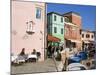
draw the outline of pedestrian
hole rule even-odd
[[[65,49],[64,50],[62,46],[61,49],[61,59],[63,66],[62,71],[66,71],[66,67],[68,64],[68,57],[69,57],[67,48]]]
[[[56,45],[54,49],[54,55],[56,59],[57,57],[58,51],[57,53],[58,49]]]
[[[56,47],[52,46],[51,51],[51,56],[55,55],[54,54],[55,48]]]
[[[60,51],[64,50],[63,49],[62,45],[61,47],[60,45]]]
[[[75,56],[78,52],[77,48],[73,48],[74,54]]]
[[[85,53],[88,49],[88,46],[89,45],[85,46]]]
[[[47,53],[49,57],[51,56],[52,52],[51,50],[52,46],[50,44],[48,47]]]

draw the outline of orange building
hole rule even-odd
[[[66,13],[64,14],[65,20],[65,36],[64,34],[65,42],[65,46],[66,46],[70,47],[68,46],[75,47],[79,50],[81,50],[81,44],[82,46],[80,31],[81,33],[80,29],[81,31],[81,17],[78,13],[74,12],[68,12],[70,13]]]

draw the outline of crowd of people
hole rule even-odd
[[[94,44],[87,44],[89,45],[84,45],[83,51],[87,52],[88,56],[90,57],[94,57],[96,54],[96,49]]]
[[[53,57],[51,56],[55,55],[55,57],[60,54],[60,53],[63,49],[63,47],[61,46],[53,46],[49,45],[47,51],[47,56],[49,57]]]

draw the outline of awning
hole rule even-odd
[[[77,40],[71,40],[71,42],[81,43],[81,41]]]
[[[78,40],[68,39],[69,40],[72,42],[80,43],[82,42]]]
[[[58,38],[48,34],[48,41],[55,42],[59,42],[62,41]]]
[[[89,40],[90,43],[95,43],[95,41],[91,41]]]
[[[91,43],[88,41],[84,41],[84,43]]]
[[[93,44],[97,44],[96,43],[95,41],[90,41],[90,39],[88,42]]]

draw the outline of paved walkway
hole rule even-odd
[[[32,63],[25,63],[21,65],[17,66],[12,66],[11,69],[11,74],[22,74],[25,73],[23,74],[28,73],[38,73],[51,72],[57,72],[57,68],[59,71],[62,71],[62,66],[63,66],[61,62],[62,61],[56,61],[56,63],[55,63],[53,59],[48,59],[43,62],[38,62],[34,63],[36,62]],[[87,62],[91,60],[85,60],[81,62],[82,64],[86,65],[86,61]],[[54,65],[56,64],[56,66]]]
[[[53,60],[54,59],[48,59],[43,62],[30,63],[26,63],[22,65],[16,66],[12,66],[11,69],[12,67],[11,72],[12,74],[16,74],[27,73],[34,73],[47,72],[57,72],[57,70],[55,66],[55,64]],[[56,64],[58,66],[60,62],[61,61],[57,61]]]

